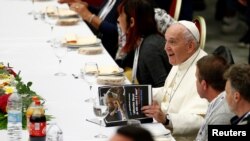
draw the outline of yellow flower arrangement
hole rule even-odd
[[[6,94],[12,94],[14,90],[14,87],[12,86],[6,86],[4,87],[5,93]]]
[[[26,110],[31,103],[32,101],[31,97],[33,96],[37,96],[40,100],[45,100],[40,96],[35,93],[37,92],[32,91],[31,88],[32,82],[29,82],[26,84],[21,81],[21,77],[19,76],[19,72],[17,75],[9,66],[4,66],[1,62],[0,65],[0,130],[2,129],[6,129],[7,127],[7,118],[6,109],[8,98],[13,92],[15,86],[22,99],[22,106],[23,104],[22,113],[23,116],[22,121],[23,129],[27,128],[26,127]],[[49,120],[53,117],[49,115],[46,115],[46,119]]]

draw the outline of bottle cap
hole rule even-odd
[[[34,101],[34,102],[40,99],[36,96],[32,96],[32,101]]]

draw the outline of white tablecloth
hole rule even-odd
[[[78,51],[69,51],[62,61],[62,70],[67,73],[67,76],[61,77],[54,76],[54,74],[58,69],[58,61],[50,45],[46,41],[51,38],[50,26],[41,20],[34,20],[32,16],[27,14],[32,8],[31,0],[0,0],[0,16],[1,20],[0,25],[0,62],[8,63],[12,66],[16,72],[21,71],[21,76],[24,82],[33,81],[32,90],[33,90],[46,99],[46,114],[50,114],[55,117],[54,121],[56,121],[63,131],[64,141],[80,141],[95,140],[94,135],[98,133],[100,127],[97,125],[86,121],[86,118],[93,117],[92,104],[83,101],[90,96],[89,86],[87,84],[83,79],[75,79],[71,74],[79,74],[80,70],[83,66],[85,62],[93,61],[98,63],[99,66],[112,65],[116,65],[105,49],[102,54],[96,55],[81,55],[76,52]],[[84,22],[80,22],[79,24],[72,26],[56,26],[54,31],[55,37],[62,37],[68,33],[74,33],[86,36],[94,35]],[[170,132],[161,125],[162,124],[155,123],[143,125],[156,135],[162,135]],[[47,4],[57,4],[56,1],[45,1],[41,2],[35,2],[36,7],[40,9],[44,8]],[[115,131],[117,127],[103,127],[102,132],[110,137]],[[0,133],[1,141],[7,141],[7,135],[5,130],[1,130]],[[28,135],[27,131],[23,131],[23,141],[28,141]],[[95,89],[93,93],[97,94]],[[168,140],[170,137],[166,137]]]

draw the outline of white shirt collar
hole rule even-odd
[[[185,69],[191,65],[192,62],[193,64],[194,59],[196,59],[199,54],[200,50],[200,48],[198,48],[195,53],[184,62],[179,65],[178,66],[178,70],[180,71],[184,69]]]
[[[214,98],[210,103],[211,103],[217,100],[218,99],[224,99],[226,94],[225,90],[224,92],[223,90],[219,95]]]

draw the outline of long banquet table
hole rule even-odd
[[[51,38],[50,26],[41,20],[34,20],[32,16],[27,13],[32,10],[32,5],[31,0],[0,0],[0,16],[1,20],[0,25],[0,62],[8,63],[12,66],[16,72],[21,71],[21,76],[23,81],[26,82],[30,81],[33,82],[32,89],[44,98],[46,99],[45,107],[47,108],[46,113],[54,116],[54,121],[56,121],[63,131],[64,141],[82,141],[95,140],[94,135],[98,133],[100,127],[96,124],[91,123],[86,121],[86,119],[94,116],[91,106],[93,105],[83,101],[90,96],[90,92],[89,87],[83,79],[75,79],[71,74],[79,74],[80,70],[83,66],[85,62],[97,62],[99,66],[112,65],[116,65],[116,64],[106,51],[105,48],[102,54],[96,55],[81,55],[76,51],[69,51],[63,59],[62,64],[63,71],[67,73],[67,76],[59,77],[53,75],[58,69],[58,61],[49,43],[45,42]],[[55,35],[60,37],[69,33],[73,33],[88,36],[94,35],[85,23],[83,21],[73,26],[56,26],[54,32]],[[143,126],[149,129],[155,135],[163,135],[170,132],[160,124],[156,123],[151,123],[149,124],[143,124]],[[55,1],[35,1],[35,8],[43,9],[46,5],[58,3]],[[117,127],[103,127],[102,132],[110,137],[115,131]],[[0,133],[1,140],[7,141],[7,135],[6,130],[1,130]],[[23,141],[28,141],[28,134],[25,129],[23,132]],[[167,140],[172,136],[165,136],[164,138]],[[96,89],[93,93],[97,94]],[[62,6],[67,7],[67,5],[59,5]],[[126,83],[130,83],[127,80]]]

